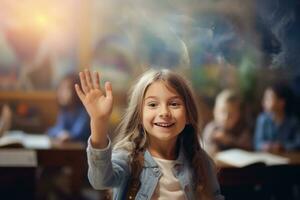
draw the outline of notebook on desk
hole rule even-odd
[[[262,152],[252,152],[239,149],[229,149],[231,150],[227,150],[217,153],[214,157],[216,161],[219,161],[226,164],[237,167],[244,167],[258,163],[263,163],[266,165],[278,165],[285,164],[289,163],[289,159],[285,157],[276,155],[270,153]]]
[[[19,131],[15,130],[13,131],[9,131],[4,134],[0,139],[0,147],[22,147],[30,149],[47,149],[51,147],[51,143],[50,139],[47,135],[43,134],[29,134],[22,131]]]

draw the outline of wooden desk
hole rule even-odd
[[[60,167],[67,166],[72,169],[71,184],[72,194],[78,194],[83,184],[84,180],[87,175],[87,163],[85,145],[81,143],[77,142],[70,142],[62,144],[51,142],[51,148],[42,149],[44,148],[38,149],[30,149],[35,151],[37,156],[37,168],[34,169],[36,173],[36,169],[39,168]],[[21,172],[27,171],[27,168],[21,167],[20,168],[16,167],[4,167],[6,168],[1,167],[1,172],[15,170]],[[12,149],[10,148],[0,148],[0,152],[2,150]],[[33,176],[34,180],[36,176]],[[23,148],[18,148],[19,150]]]
[[[71,142],[63,144],[52,144],[52,147],[49,149],[36,149],[38,162],[38,167],[54,167],[67,166],[71,167],[72,171],[72,191],[75,193],[79,192],[84,180],[87,175],[87,163],[86,152],[84,144],[76,142]]]

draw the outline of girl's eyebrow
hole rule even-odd
[[[146,99],[144,100],[152,98],[158,98],[154,96],[149,96],[144,98]]]
[[[144,100],[145,101],[150,99],[154,100],[152,99],[156,100],[159,98],[155,96],[147,96],[149,97],[145,97]]]
[[[149,96],[147,97],[143,100],[152,99],[158,99],[158,97],[156,96]],[[178,99],[182,100],[183,99],[179,96],[173,96],[168,99],[172,100],[174,99]]]
[[[169,99],[172,100],[177,99],[181,100],[183,99],[179,96],[174,96]]]

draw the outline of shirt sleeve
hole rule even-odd
[[[60,133],[61,131],[65,129],[65,125],[64,124],[65,122],[64,117],[62,113],[59,113],[58,117],[57,118],[56,124],[50,128],[48,129],[47,134],[51,137],[57,137]]]
[[[122,151],[112,153],[111,143],[110,139],[107,147],[103,149],[97,149],[93,148],[91,144],[90,139],[88,139],[87,153],[88,163],[88,179],[92,186],[96,189],[106,189],[119,186],[122,180],[125,180],[129,175],[128,156],[129,155]]]
[[[256,123],[254,139],[254,146],[255,150],[262,150],[262,146],[266,143],[265,136],[264,137],[265,131],[264,132],[265,121],[263,115],[261,115],[257,118]]]
[[[215,128],[216,128],[213,122],[210,122],[210,123],[206,125],[204,130],[203,132],[203,136],[204,148],[208,154],[212,155],[218,151],[218,146],[215,142],[213,138],[213,137],[215,133]]]
[[[74,140],[86,141],[90,133],[90,126],[89,122],[90,120],[88,114],[84,111],[86,110],[82,110],[78,115],[78,116],[73,124],[73,125],[70,130],[71,138]]]
[[[234,136],[232,139],[234,142],[235,147],[247,150],[253,150],[253,140],[250,130],[248,128],[244,128],[246,129],[242,130],[240,135],[238,135],[238,138],[234,138]]]
[[[287,151],[295,151],[300,149],[300,128],[299,121],[295,119],[293,119],[291,127],[291,130],[289,134],[291,134],[288,139],[288,140],[284,142],[284,146]]]

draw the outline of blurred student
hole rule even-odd
[[[207,152],[211,155],[213,155],[220,151],[232,148],[239,148],[249,150],[252,148],[252,141],[250,131],[248,127],[242,118],[241,113],[241,101],[239,96],[233,90],[225,89],[217,96],[213,112],[214,118],[205,128],[203,134],[204,146]]]
[[[276,83],[266,88],[263,99],[262,104],[264,111],[258,116],[256,124],[255,137],[254,144],[256,150],[273,152],[288,151],[300,150],[300,126],[299,122],[296,117],[292,116],[290,107],[292,104],[291,102],[292,94],[290,90],[286,84]]]
[[[12,116],[12,112],[9,106],[5,104],[5,106],[4,104],[1,110],[0,119],[0,137],[8,130],[9,130],[11,126]]]
[[[56,123],[47,132],[49,136],[57,140],[62,143],[69,141],[80,141],[86,143],[90,133],[89,117],[77,95],[75,91],[74,84],[79,83],[79,79],[77,74],[68,74],[62,79],[57,88],[56,96],[59,110]],[[49,168],[42,169],[39,177],[40,181],[37,192],[37,199],[74,199],[77,194],[72,194],[71,185],[71,180],[72,172],[69,167],[53,167]]]
[[[90,130],[89,117],[77,95],[74,88],[74,84],[79,83],[78,75],[72,74],[68,74],[70,75],[65,76],[62,80],[58,86],[57,91],[57,100],[59,107],[59,115],[58,113],[56,124],[48,130],[49,136],[54,138],[61,142],[70,141],[69,140],[86,142],[89,136]]]

